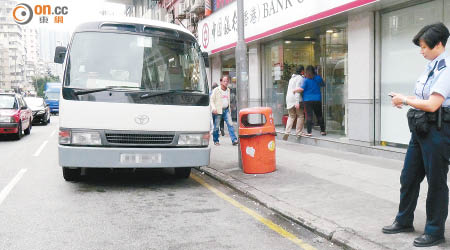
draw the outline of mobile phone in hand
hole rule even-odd
[[[389,93],[388,96],[392,98],[394,97],[394,95]]]

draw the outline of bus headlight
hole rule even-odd
[[[208,146],[209,142],[209,133],[203,133],[201,134],[180,134],[179,137],[178,141],[178,145],[183,146]]]
[[[88,132],[84,132],[72,131],[71,138],[71,144],[76,145],[101,145],[101,138],[100,133],[96,132],[91,132],[93,131]]]

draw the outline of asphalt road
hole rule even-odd
[[[191,178],[183,180],[174,178],[171,172],[167,170],[126,171],[111,173],[107,171],[90,171],[81,182],[67,182],[63,179],[57,153],[57,117],[52,117],[52,123],[46,126],[34,126],[30,134],[18,141],[0,136],[0,249],[46,249],[178,249],[341,249],[326,240],[275,214],[269,210],[211,179],[198,171],[193,171]]]

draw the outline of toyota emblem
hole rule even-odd
[[[134,118],[136,119],[134,119],[137,124],[142,125],[147,124],[149,121],[149,117],[146,115],[139,115]]]

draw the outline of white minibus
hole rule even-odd
[[[76,28],[67,47],[56,47],[54,62],[63,64],[64,76],[61,93],[59,116],[59,160],[65,180],[70,181],[79,179],[83,168],[127,168],[131,169],[144,168],[174,168],[175,175],[182,178],[188,178],[192,167],[209,165],[210,157],[209,135],[211,115],[209,105],[209,97],[205,63],[207,67],[207,53],[202,53],[194,36],[187,30],[177,25],[151,20],[131,18],[122,18],[115,20],[105,20],[83,23]]]

